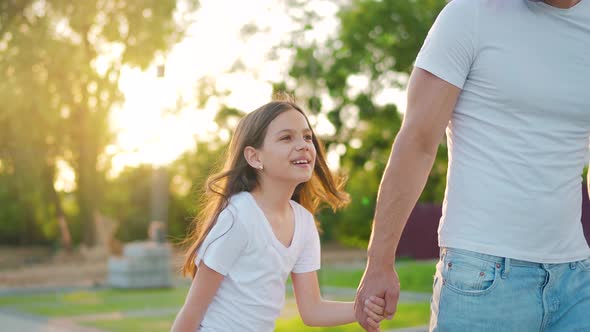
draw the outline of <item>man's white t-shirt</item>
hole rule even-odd
[[[300,273],[315,271],[320,268],[320,244],[318,232],[312,214],[296,202],[290,201],[294,214],[295,225],[293,238],[289,247],[284,246],[275,236],[269,223],[250,192],[242,192],[231,197],[229,204],[220,214],[215,225],[199,249],[195,263],[198,265],[202,260],[208,267],[225,276],[201,323],[200,332],[220,332],[235,331],[270,332],[274,330],[275,323],[284,304],[287,278],[291,272]]]
[[[560,263],[589,258],[590,252],[581,226],[582,173],[588,149],[590,132],[590,0],[583,0],[570,9],[559,9],[541,1],[515,0],[453,0],[443,10],[432,27],[418,56],[415,65],[462,89],[459,99],[446,132],[448,141],[449,165],[443,212],[439,229],[439,244],[444,247],[460,248],[493,255],[543,263]]]

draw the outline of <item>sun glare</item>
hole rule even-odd
[[[286,64],[268,61],[266,57],[271,47],[277,44],[291,28],[282,9],[270,0],[251,2],[237,2],[205,0],[201,2],[200,10],[195,16],[195,22],[189,27],[187,37],[172,48],[163,61],[165,65],[165,77],[157,78],[155,64],[145,71],[126,67],[121,74],[119,85],[125,97],[125,102],[121,109],[114,110],[112,114],[112,125],[117,135],[116,142],[117,150],[112,156],[112,175],[116,175],[126,166],[136,166],[140,164],[165,165],[176,159],[179,155],[195,146],[195,139],[206,140],[217,134],[213,120],[220,103],[216,97],[211,98],[204,109],[198,109],[195,92],[197,81],[206,77],[213,77],[216,90],[230,93],[223,101],[227,106],[246,111],[253,110],[269,98],[272,92],[271,81],[279,81],[286,70]],[[254,22],[262,26],[273,26],[265,39],[253,38],[247,42],[241,36],[242,26]],[[237,73],[227,73],[237,60],[241,61],[247,70]],[[179,98],[184,101],[180,110],[176,105]],[[227,11],[229,5],[233,10]]]
[[[112,155],[111,175],[115,176],[126,166],[136,166],[140,164],[165,165],[177,159],[183,152],[194,148],[196,139],[208,141],[215,135],[220,135],[213,120],[221,102],[217,97],[211,97],[203,110],[198,107],[196,91],[197,81],[209,78],[217,91],[227,93],[223,100],[225,105],[247,112],[253,110],[268,100],[272,92],[272,83],[287,79],[289,54],[280,53],[277,60],[270,61],[267,56],[272,47],[283,41],[295,26],[280,3],[273,0],[245,1],[213,0],[203,0],[194,22],[188,29],[187,37],[176,45],[159,61],[165,64],[165,76],[158,78],[156,72],[156,63],[145,71],[126,67],[121,74],[119,85],[125,97],[124,106],[112,112],[112,126],[116,133],[116,151]],[[322,18],[310,37],[320,43],[337,27],[337,5],[328,1],[318,0],[309,3]],[[316,119],[316,132],[321,135],[333,133],[334,128],[325,117]],[[262,32],[244,39],[243,27],[254,23]],[[230,71],[238,62],[243,69],[235,72]],[[177,109],[177,102],[181,97],[183,101],[181,108]],[[326,105],[330,104],[330,100],[323,100]],[[388,96],[382,95],[381,99],[386,100]]]

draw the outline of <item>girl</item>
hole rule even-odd
[[[316,272],[320,266],[320,242],[312,212],[324,201],[336,209],[348,203],[348,195],[340,189],[343,183],[336,183],[326,164],[322,145],[311,129],[307,118],[299,106],[290,101],[273,101],[246,115],[240,122],[231,141],[223,170],[209,179],[207,186],[206,205],[195,230],[188,240],[192,242],[183,267],[184,274],[192,274],[193,280],[184,305],[177,316],[172,331],[226,332],[235,331],[272,332],[284,302],[286,279],[291,275],[298,309],[304,324],[314,326],[329,326],[355,322],[353,302],[332,302],[321,299]],[[372,328],[378,330],[383,311],[383,299],[374,298],[364,305]]]

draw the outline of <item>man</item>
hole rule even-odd
[[[434,280],[430,331],[590,331],[590,251],[581,227],[581,180],[590,134],[590,0],[454,0],[449,3],[437,18],[418,56],[408,87],[408,104],[402,128],[397,136],[380,186],[366,269],[357,293],[357,320],[368,330],[362,304],[372,294],[386,299],[386,315],[393,316],[399,296],[399,283],[395,268],[395,252],[406,221],[424,186],[446,127],[449,152],[447,187],[439,230],[440,258]]]

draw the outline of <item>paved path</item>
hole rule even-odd
[[[46,318],[5,310],[0,310],[0,330],[4,331],[27,332],[105,332],[99,329],[80,326],[72,322],[65,320],[50,320]]]

